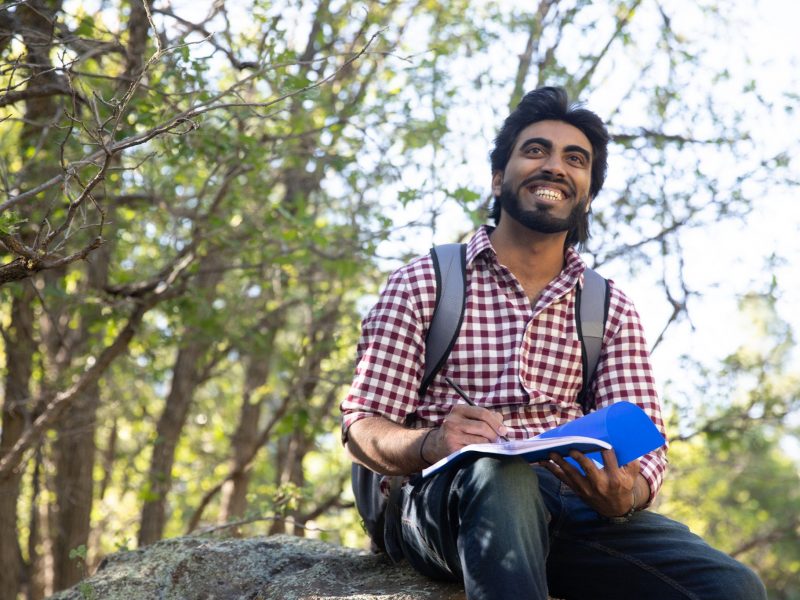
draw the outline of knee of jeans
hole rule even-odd
[[[737,569],[732,570],[729,574],[725,585],[726,597],[732,600],[767,600],[767,595],[765,587],[758,575],[748,567],[740,563]]]
[[[463,470],[463,483],[469,490],[469,496],[478,496],[483,492],[487,492],[493,497],[502,500],[506,503],[516,500],[536,498],[540,496],[538,485],[538,477],[530,465],[522,459],[511,457],[479,457]]]

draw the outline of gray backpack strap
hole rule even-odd
[[[609,293],[607,281],[594,270],[586,268],[584,272],[584,282],[582,288],[578,288],[576,296],[576,321],[578,328],[578,335],[581,341],[583,361],[583,384],[578,399],[584,413],[589,412],[592,407],[589,402],[588,395],[588,390],[598,362],[602,347],[603,336],[606,318],[608,313]]]
[[[436,277],[437,295],[434,311],[426,338],[425,371],[419,391],[420,395],[424,395],[430,382],[443,365],[457,338],[463,319],[466,301],[466,244],[453,243],[435,246],[430,250]]]

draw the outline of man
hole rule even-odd
[[[516,457],[481,457],[423,479],[419,471],[466,444],[493,442],[501,436],[522,440],[583,415],[577,398],[582,382],[581,348],[574,318],[575,299],[585,266],[573,246],[588,239],[588,212],[605,179],[609,135],[598,115],[570,103],[562,88],[544,88],[528,93],[503,124],[491,154],[494,228],[483,226],[467,245],[467,301],[462,327],[448,359],[422,395],[418,392],[423,374],[425,337],[436,300],[436,276],[429,256],[417,259],[394,273],[376,305],[364,321],[355,380],[342,406],[344,439],[353,460],[381,474],[407,476],[396,503],[398,516],[387,512],[386,539],[395,559],[403,557],[418,571],[433,578],[463,581],[468,599],[545,599],[549,594],[570,599],[765,599],[764,587],[752,571],[708,545],[682,525],[646,510],[657,494],[667,467],[663,448],[619,468],[612,451],[605,452],[603,470],[577,451],[571,454],[583,472],[556,454],[543,464],[531,465]],[[624,399],[640,406],[663,432],[663,423],[642,328],[634,306],[611,281],[602,352],[588,393],[595,409]],[[444,377],[453,379],[468,393],[475,406],[462,403]]]

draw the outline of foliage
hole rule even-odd
[[[607,274],[629,270],[663,288],[669,324],[685,318],[699,295],[684,274],[684,231],[747,214],[762,195],[759,185],[784,186],[794,166],[787,151],[761,147],[747,124],[776,112],[781,102],[759,94],[758,84],[701,58],[715,38],[731,33],[714,2],[671,8],[640,0],[521,3],[489,2],[215,2],[199,8],[161,2],[31,0],[0,5],[0,314],[4,382],[0,489],[0,563],[11,565],[0,577],[0,595],[38,597],[81,577],[74,556],[91,567],[107,552],[202,528],[226,527],[238,532],[291,530],[351,544],[363,544],[348,490],[348,464],[338,440],[337,404],[351,376],[359,319],[391,267],[436,239],[458,237],[485,219],[486,150],[500,119],[527,88],[558,83],[584,99],[604,90],[606,99],[590,106],[608,119],[614,138],[610,179],[595,207],[591,253]],[[725,550],[741,552],[781,598],[792,598],[784,573],[796,573],[797,557],[771,534],[797,510],[796,498],[767,496],[777,482],[796,490],[796,469],[776,452],[797,404],[796,381],[790,378],[791,331],[774,318],[775,287],[742,307],[759,309],[771,345],[743,347],[716,372],[706,364],[691,365],[696,392],[712,398],[706,411],[677,394],[668,398],[676,413],[675,471],[690,484],[665,497],[662,507],[695,523]],[[701,498],[706,516],[719,504],[729,508],[723,521],[685,514]],[[713,35],[687,35],[690,17],[714,26]],[[735,96],[755,101],[715,104],[719,93]],[[765,481],[755,459],[774,470],[775,480]],[[713,463],[698,459],[712,450],[721,458]],[[736,479],[721,479],[724,468],[735,469]]]
[[[800,377],[789,362],[793,341],[791,330],[777,311],[774,293],[749,294],[740,301],[743,321],[753,329],[748,342],[726,358],[719,373],[704,375],[716,384],[709,387],[690,404],[678,398],[671,398],[673,406],[683,408],[674,412],[673,428],[683,434],[675,437],[671,449],[671,482],[660,499],[659,509],[684,522],[710,542],[753,566],[761,575],[773,598],[792,599],[800,597],[800,589],[797,585],[800,566],[800,463],[791,450],[792,439],[797,440],[797,431],[785,417],[800,408]]]

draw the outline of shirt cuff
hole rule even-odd
[[[640,460],[640,471],[647,482],[650,490],[650,495],[646,504],[641,507],[643,509],[649,507],[655,499],[661,488],[667,468],[667,462],[665,450],[660,448],[643,456]]]

